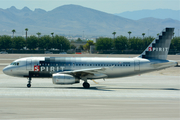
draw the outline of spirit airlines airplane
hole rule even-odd
[[[95,57],[91,58],[87,57],[30,57],[18,59],[13,62],[9,65],[3,69],[3,72],[8,75],[18,77],[25,77],[29,78],[28,81],[27,88],[31,87],[31,78],[52,78],[52,82],[55,84],[72,84],[79,83],[81,79],[84,81],[83,86],[85,89],[90,87],[88,80],[96,79],[115,78],[136,75],[162,69],[169,67],[176,66],[178,62],[170,60],[166,60],[168,53],[171,41],[173,34],[174,28],[165,28],[162,32],[145,50],[142,54],[137,57],[131,58],[101,58]]]

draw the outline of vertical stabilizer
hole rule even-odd
[[[153,41],[145,50],[139,57],[147,59],[159,59],[166,60],[167,58],[168,53],[169,51],[171,40],[173,36],[174,28],[165,28],[155,40],[153,40]]]

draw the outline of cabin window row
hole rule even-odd
[[[43,63],[39,65],[42,66],[72,66],[70,65],[75,66],[75,65],[78,66],[130,66],[130,64],[49,64]]]

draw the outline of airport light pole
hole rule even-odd
[[[25,28],[26,34],[26,51],[27,49],[27,34],[28,28]]]

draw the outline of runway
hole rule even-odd
[[[9,57],[0,58],[1,63],[0,68],[0,119],[13,119],[11,120],[21,119],[36,120],[34,119],[43,120],[49,119],[56,120],[93,120],[91,119],[97,120],[101,119],[106,120],[120,120],[118,119],[133,120],[180,120],[180,67],[176,67],[170,68],[163,70],[141,75],[131,77],[111,79],[101,80],[96,80],[96,83],[89,81],[91,85],[91,89],[85,89],[82,87],[82,83],[78,84],[68,85],[52,85],[52,79],[33,79],[31,88],[26,87],[27,82],[27,78],[21,78],[11,77],[3,74],[2,71],[3,67],[5,67],[7,58],[10,61],[15,56],[7,55]],[[173,56],[176,60],[177,58]]]

